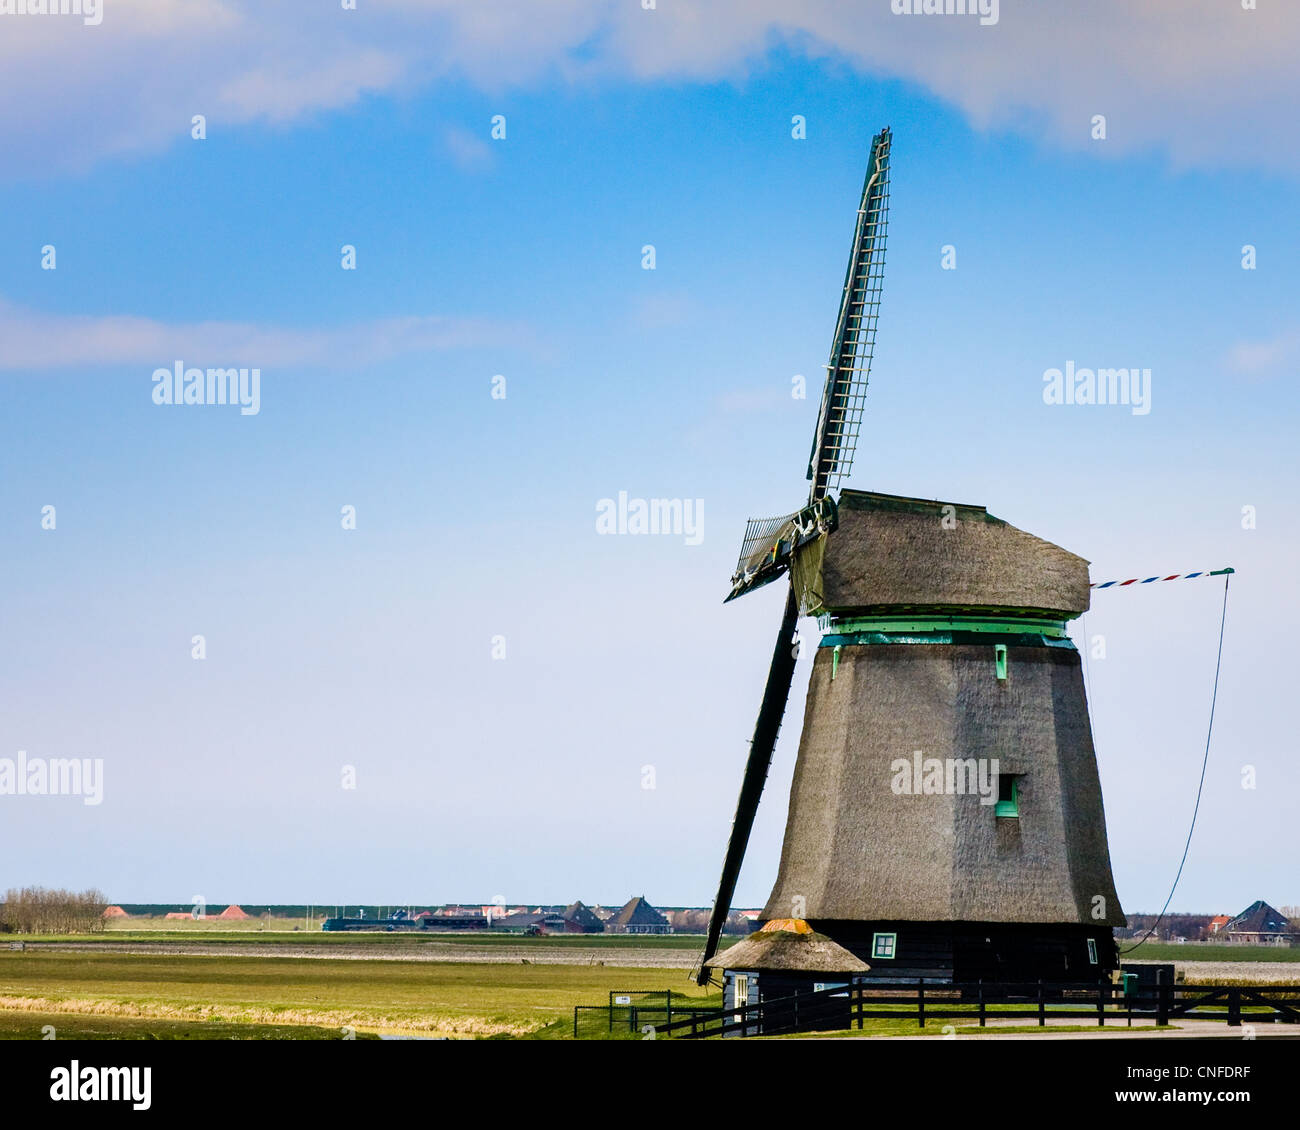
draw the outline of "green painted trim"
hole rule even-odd
[[[1061,638],[1068,637],[1066,622],[1061,620],[1025,617],[954,617],[924,616],[905,618],[883,617],[827,617],[822,628],[835,634],[848,634],[866,632],[893,634],[927,633],[939,631],[954,632],[973,632],[981,634],[1034,634]]]
[[[893,960],[897,954],[897,932],[873,933],[872,949],[871,955],[874,960]]]
[[[994,813],[995,817],[1018,818],[1019,814],[1018,804],[1019,798],[1018,782],[1013,775],[1011,782],[1012,797],[1009,801],[998,800],[995,804]]]
[[[1008,646],[1027,647],[1050,647],[1076,651],[1072,641],[1067,637],[1056,638],[1032,631],[1017,635],[940,631],[924,633],[863,632],[846,634],[827,634],[818,645],[824,648],[840,648],[848,646],[905,645],[937,645],[984,646],[1001,642]]]
[[[996,644],[994,647],[996,676],[999,681],[1005,681],[1007,677],[1008,662],[1007,657],[1007,646],[1004,644]]]

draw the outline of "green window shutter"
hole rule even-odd
[[[995,817],[1002,817],[1019,818],[1019,796],[1018,775],[999,774],[998,799],[995,806],[994,813]]]

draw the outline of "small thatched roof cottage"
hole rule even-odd
[[[710,968],[723,968],[750,973],[775,972],[834,974],[849,975],[868,972],[868,965],[828,937],[815,931],[803,920],[786,919],[769,922],[760,930],[710,960],[707,964]]]
[[[813,992],[835,987],[847,987],[863,979],[871,967],[845,948],[799,919],[776,919],[767,923],[761,930],[712,958],[705,967],[723,971],[724,1009],[736,1009],[762,1002],[765,1024],[771,1023],[775,1012],[778,1023],[783,1004],[798,994]],[[849,996],[844,994],[843,1016],[833,1012],[827,1016],[827,1027],[847,1026]],[[754,1025],[742,1022],[749,1034],[757,1034],[757,1018]]]

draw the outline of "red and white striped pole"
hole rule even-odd
[[[1201,577],[1231,574],[1235,572],[1233,568],[1227,567],[1222,569],[1164,576],[1154,576],[1146,578],[1135,578],[1124,580],[1115,580],[1089,585],[1093,589],[1103,589],[1111,587],[1120,587],[1138,584],[1145,584],[1183,579],[1192,579]]]

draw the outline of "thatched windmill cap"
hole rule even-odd
[[[776,919],[768,922],[760,931],[708,961],[705,967],[734,969],[742,971],[776,971],[841,974],[866,973],[870,967],[827,936],[814,932],[806,921],[795,919]]]
[[[802,550],[796,574],[819,598],[804,597],[809,610],[931,608],[944,607],[1025,609],[1069,620],[1090,608],[1088,561],[987,513],[983,507],[845,489],[838,504],[838,531]]]

